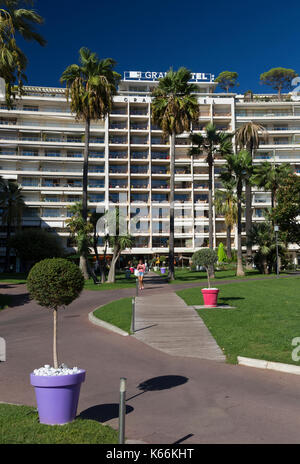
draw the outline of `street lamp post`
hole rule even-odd
[[[278,248],[278,238],[279,226],[275,225],[274,227],[276,242],[276,274],[278,278],[279,276],[279,265]]]

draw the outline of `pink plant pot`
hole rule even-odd
[[[217,307],[217,304],[219,289],[213,288],[203,288],[205,289],[201,289],[201,291],[203,295],[204,305],[208,307]]]

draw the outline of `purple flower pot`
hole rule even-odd
[[[35,390],[40,423],[51,425],[60,425],[68,423],[74,420],[76,416],[80,390],[81,384],[85,379],[85,370],[80,370],[80,372],[74,374],[59,376],[37,376],[32,373],[30,375],[31,384],[35,387]]]

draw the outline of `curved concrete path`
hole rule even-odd
[[[169,285],[170,293],[163,293],[149,294],[144,290],[140,291],[140,295],[135,300],[135,337],[150,346],[171,355],[189,357],[219,361],[225,361],[226,358],[202,320],[193,308],[186,305],[184,301],[172,291]],[[161,278],[155,274],[150,273],[145,276],[145,288],[155,285],[160,286]],[[199,300],[201,298],[199,290]]]
[[[181,442],[185,444],[200,443],[299,443],[299,426],[300,376],[251,368],[194,358],[171,356],[150,347],[132,337],[123,337],[95,326],[88,321],[88,313],[97,307],[115,299],[134,295],[134,288],[116,291],[84,291],[81,297],[67,309],[60,312],[59,317],[58,345],[60,360],[71,366],[77,365],[87,370],[86,382],[82,386],[78,412],[84,416],[118,427],[119,378],[123,376],[127,377],[127,402],[126,435],[128,439],[138,439],[153,444]],[[7,361],[0,364],[0,401],[31,405],[35,406],[35,396],[29,381],[29,374],[33,369],[52,361],[52,313],[29,300],[25,285],[4,285],[0,290],[14,295],[15,306],[0,312],[0,332],[7,342]],[[166,290],[149,288],[144,293],[161,293]]]

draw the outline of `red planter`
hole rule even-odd
[[[203,288],[205,289],[201,289],[202,295],[203,293],[204,304],[205,306],[212,307],[217,307],[217,301],[218,297],[219,289],[211,288]]]

